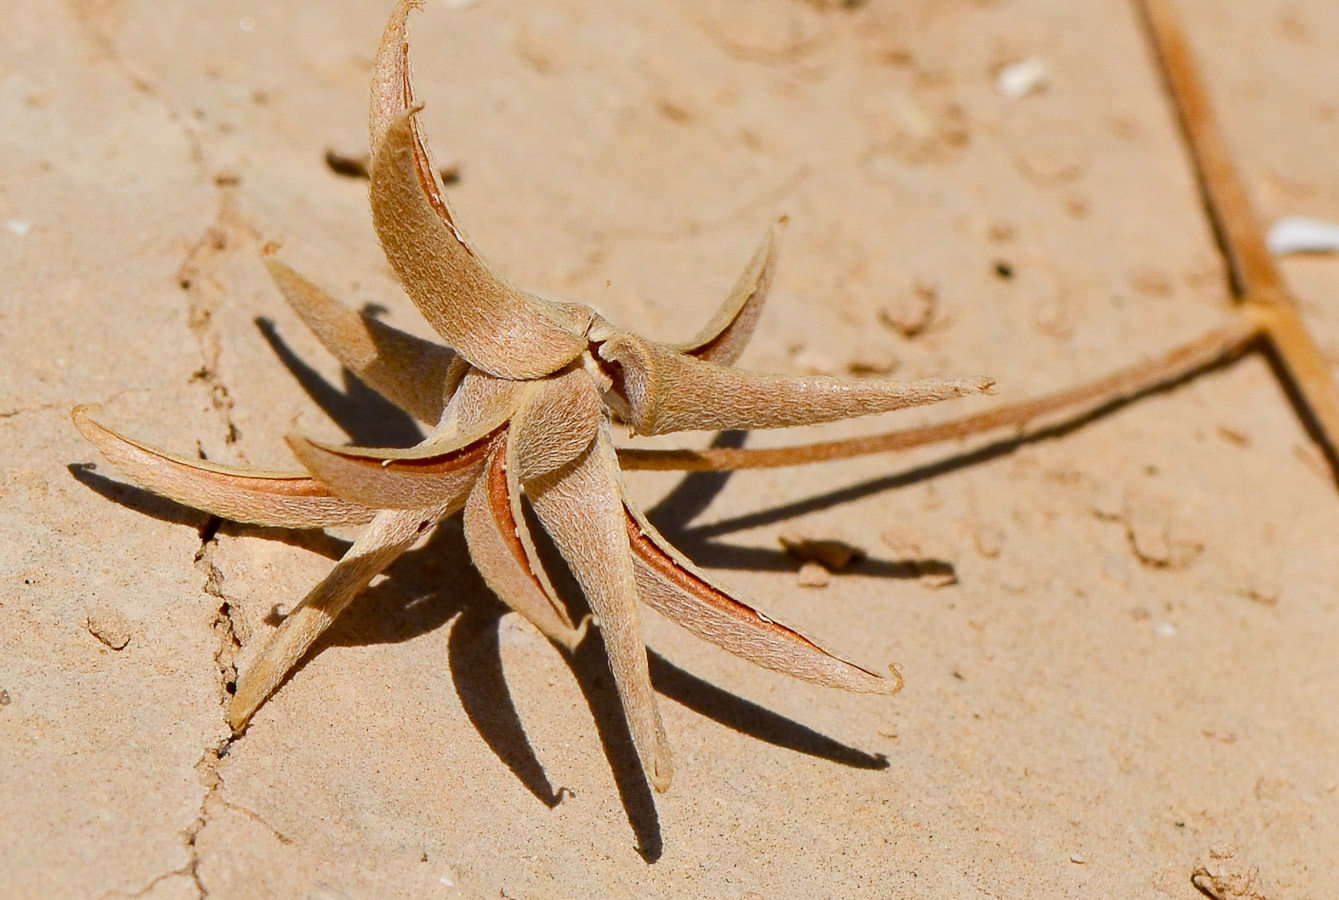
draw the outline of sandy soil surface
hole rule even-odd
[[[389,2],[9,3],[0,60],[0,894],[5,897],[288,898],[1197,898],[1193,872],[1224,900],[1332,897],[1339,879],[1339,501],[1332,476],[1267,363],[1257,355],[1052,440],[965,458],[954,448],[726,477],[631,476],[631,489],[683,549],[730,584],[865,664],[898,663],[907,687],[895,698],[841,695],[750,667],[648,613],[647,630],[679,772],[671,792],[653,798],[633,763],[601,658],[585,652],[570,661],[494,601],[469,566],[458,525],[449,523],[352,608],[237,742],[225,743],[225,684],[350,537],[224,526],[126,486],[71,427],[70,406],[99,401],[108,424],[187,454],[278,469],[292,466],[281,437],[293,427],[365,442],[414,441],[409,423],[339,371],[266,280],[257,247],[281,239],[286,260],[350,302],[382,306],[388,321],[427,334],[378,251],[361,181],[331,172],[322,154],[364,151],[366,75]],[[769,370],[994,375],[1000,395],[900,418],[926,421],[1052,390],[1150,356],[1223,320],[1229,303],[1223,266],[1142,30],[1127,3],[735,0],[430,2],[415,24],[418,83],[438,158],[461,168],[451,197],[478,245],[512,279],[551,295],[580,298],[651,337],[686,338],[710,313],[775,215],[792,217],[773,298],[744,366]],[[1185,0],[1183,13],[1249,188],[1264,220],[1296,212],[1339,221],[1339,6],[1324,0],[1224,4]],[[1339,260],[1317,257],[1285,264],[1323,348],[1339,354]],[[777,538],[788,530],[851,542],[868,556],[823,587],[805,587]],[[1021,98],[1000,93],[1001,67],[1035,58],[1046,80]],[[870,433],[889,420],[826,428],[822,434]],[[797,441],[816,432],[751,436],[756,445]]]

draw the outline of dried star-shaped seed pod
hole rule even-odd
[[[123,437],[94,422],[89,406],[73,411],[76,426],[116,467],[148,490],[234,521],[297,528],[369,523],[347,554],[287,617],[254,663],[240,675],[227,717],[237,732],[352,599],[439,520],[462,509],[470,555],[492,591],[552,640],[571,649],[585,634],[553,587],[527,528],[522,499],[527,500],[583,590],[598,623],[637,751],[651,783],[662,791],[671,783],[672,763],[650,679],[637,606],[640,599],[701,637],[760,665],[829,687],[892,694],[902,683],[842,659],[721,588],[665,541],[625,495],[611,425],[615,419],[646,435],[686,430],[772,428],[827,422],[984,392],[992,382],[979,378],[893,382],[756,374],[730,368],[752,333],[772,276],[780,221],[765,238],[734,291],[703,333],[683,345],[659,344],[618,329],[585,305],[546,301],[506,283],[470,246],[454,219],[422,135],[409,71],[407,17],[417,0],[399,0],[387,27],[375,63],[371,108],[370,196],[375,228],[404,289],[448,347],[420,340],[349,310],[267,253],[265,261],[283,294],[326,347],[364,382],[432,429],[414,449],[332,447],[296,435],[288,440],[305,471],[297,474],[248,471],[185,459]]]

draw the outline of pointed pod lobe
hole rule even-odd
[[[331,571],[286,618],[251,664],[239,676],[235,693],[228,707],[228,721],[235,734],[242,732],[255,712],[303,657],[315,641],[373,579],[406,551],[439,520],[459,508],[459,501],[432,507],[432,509],[381,511]]]
[[[723,365],[732,365],[739,358],[753,334],[774,275],[779,241],[788,220],[783,216],[773,224],[730,294],[714,316],[698,335],[683,344],[670,345],[669,349]]]
[[[113,466],[141,487],[182,504],[233,521],[259,525],[300,529],[365,523],[371,520],[376,510],[338,497],[307,473],[262,472],[192,460],[140,443],[102,426],[91,417],[97,406],[76,406],[71,415],[77,428]]]
[[[440,418],[454,381],[457,356],[448,348],[406,333],[348,308],[267,252],[264,261],[273,279],[293,309],[332,355],[361,380],[396,406],[424,424],[435,425]]]
[[[892,694],[902,687],[900,677],[887,678],[837,656],[799,632],[762,613],[720,587],[676,550],[631,503],[625,503],[626,526],[636,565],[638,590],[642,601],[700,637],[758,665],[817,684],[855,692]]]
[[[507,606],[527,619],[551,640],[570,650],[580,641],[585,629],[576,627],[537,559],[523,519],[514,514],[515,504],[505,465],[507,437],[503,435],[491,451],[483,475],[472,489],[465,506],[464,529],[472,562],[490,588]]]
[[[521,400],[531,388],[527,383],[499,379],[472,368],[465,371],[438,426],[418,445],[408,448],[371,448],[329,445],[295,434],[286,438],[296,457],[316,478],[338,496],[381,509],[411,509],[428,506],[456,498],[463,502],[475,479],[479,477],[492,442],[502,433]]]
[[[401,0],[390,19],[375,61],[369,122],[372,141],[370,196],[374,224],[388,260],[416,306],[445,342],[472,364],[501,377],[523,379],[539,377],[561,369],[586,347],[581,332],[564,326],[571,312],[513,287],[492,270],[469,244],[443,194],[436,168],[420,131],[408,60],[407,14],[420,4]]]
[[[603,360],[618,365],[618,389],[626,402],[625,420],[640,434],[661,434],[679,431],[772,428],[824,423],[900,409],[987,391],[994,382],[983,378],[933,379],[905,382],[846,379],[826,376],[793,376],[746,372],[687,355],[624,332],[601,343],[595,352]]]
[[[286,440],[295,456],[322,484],[339,497],[377,509],[415,509],[455,500],[463,503],[469,491],[482,472],[490,445],[488,437],[438,453],[421,457],[401,458],[395,450],[380,451],[367,448],[341,448],[315,442],[301,435],[290,435]]]
[[[623,501],[617,474],[617,463],[606,423],[602,423],[597,435],[588,447],[567,464],[524,484],[535,510],[582,589],[596,616],[632,738],[648,779],[659,792],[667,789],[672,779],[672,758],[656,698],[651,684],[646,650],[642,636],[635,571],[624,523]]]

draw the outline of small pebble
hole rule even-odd
[[[1145,268],[1137,271],[1130,277],[1130,282],[1135,291],[1145,296],[1157,298],[1164,298],[1172,295],[1174,288],[1172,282],[1164,273],[1152,268]]]
[[[896,556],[906,559],[920,558],[923,554],[921,545],[922,539],[918,532],[908,526],[898,526],[884,532],[881,536],[882,541]]]
[[[1175,570],[1184,569],[1191,565],[1204,549],[1203,544],[1187,531],[1187,525],[1178,521],[1156,522],[1135,513],[1127,522],[1127,536],[1131,549],[1142,564],[1155,568]]]
[[[1096,518],[1106,521],[1116,521],[1122,519],[1126,514],[1128,504],[1123,488],[1111,482],[1103,480],[1098,483],[1089,501],[1089,509]]]
[[[921,567],[918,578],[919,583],[924,587],[932,589],[939,589],[959,584],[959,580],[954,569],[950,566],[927,565]]]
[[[970,520],[966,526],[975,548],[980,555],[989,559],[997,558],[1000,554],[1005,537],[1005,531],[1000,527],[975,520]]]
[[[131,638],[131,623],[120,611],[107,607],[98,607],[87,615],[86,626],[89,632],[106,646],[118,651],[127,646]]]
[[[818,562],[811,561],[803,564],[798,572],[798,583],[801,587],[816,588],[827,587],[831,580],[831,573]]]
[[[836,365],[830,356],[812,350],[802,349],[793,356],[793,363],[803,374],[814,375],[833,375],[836,370]]]
[[[1031,183],[1040,187],[1056,187],[1074,182],[1084,173],[1082,165],[1062,155],[1043,149],[1036,149],[1018,156],[1016,161],[1020,174]],[[1084,211],[1080,202],[1069,211],[1077,217]]]
[[[1043,62],[1035,56],[1003,67],[997,75],[996,86],[1000,94],[1011,99],[1018,99],[1045,88],[1049,81],[1049,74]]]
[[[1269,230],[1267,237],[1267,245],[1271,253],[1278,255],[1297,253],[1308,253],[1331,252],[1339,250],[1339,225],[1307,217],[1297,216],[1289,216],[1278,219]]]

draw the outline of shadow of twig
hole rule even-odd
[[[812,498],[784,508],[791,513],[777,518],[755,518],[756,514],[710,525],[693,527],[690,523],[707,508],[725,486],[733,472],[691,472],[671,491],[646,513],[658,530],[685,555],[699,564],[710,568],[754,571],[795,572],[800,562],[781,550],[732,545],[713,540],[718,535],[759,525],[772,524],[776,521],[824,508]],[[865,557],[850,570],[868,577],[914,579],[927,575],[951,576],[955,573],[951,562],[936,559],[886,560]],[[748,431],[725,431],[717,434],[711,444],[711,448],[738,448],[744,445]],[[899,482],[889,487],[904,486]]]

